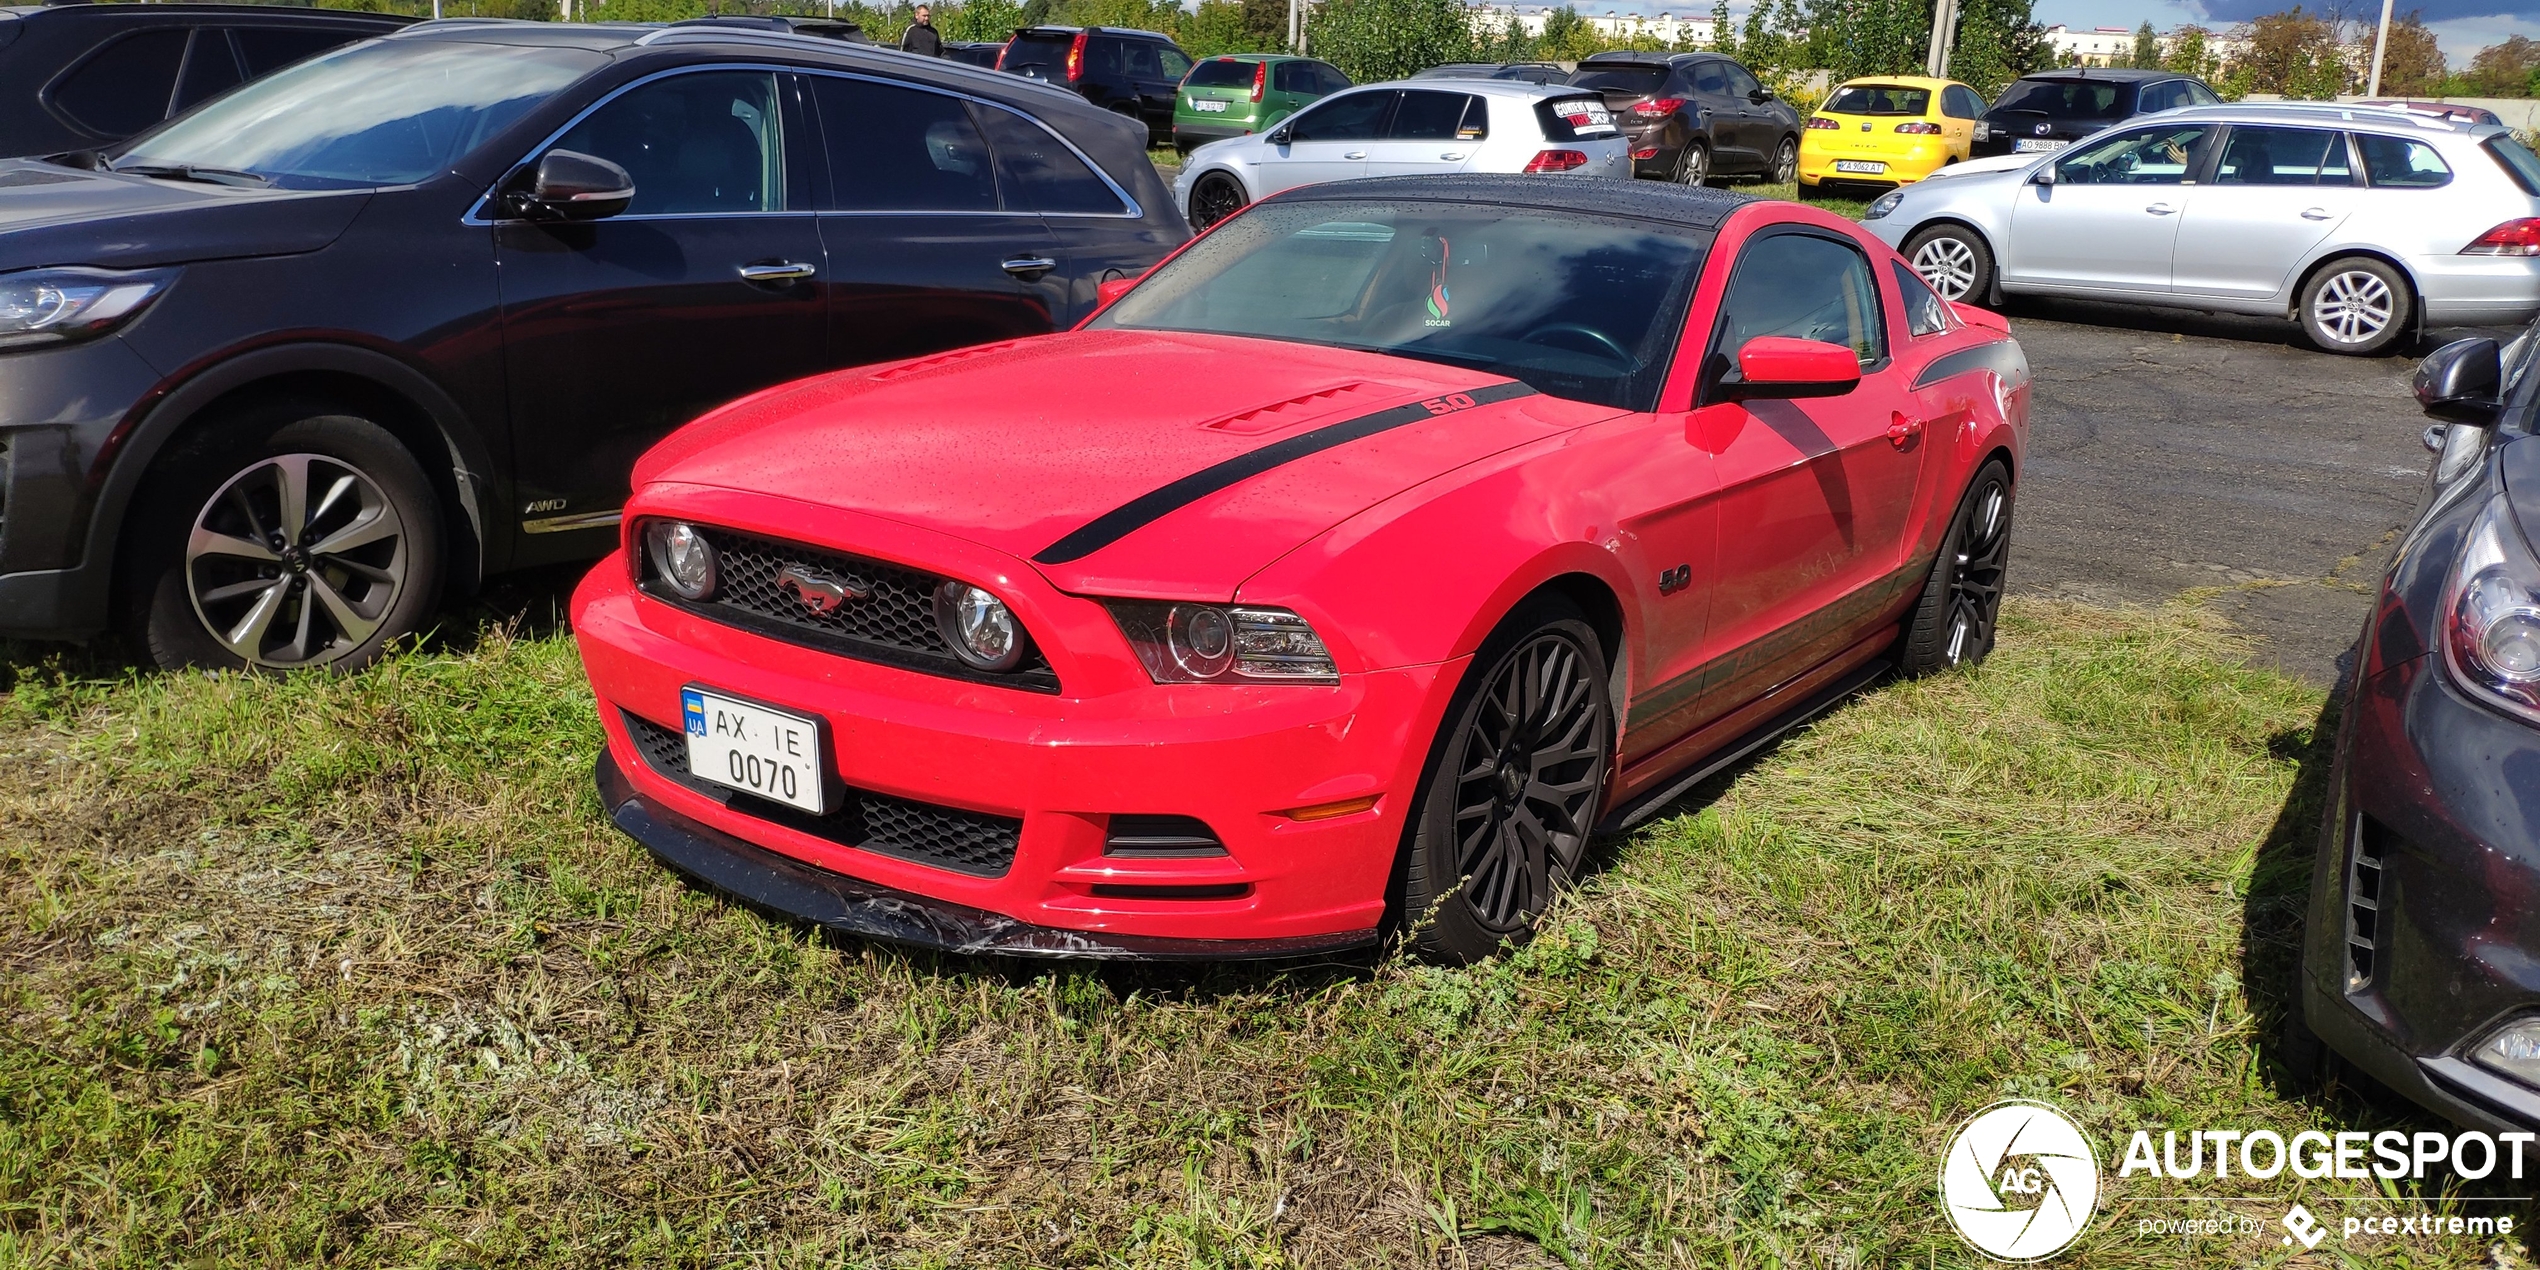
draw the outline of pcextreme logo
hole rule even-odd
[[[1979,1252],[2008,1261],[2034,1261],[2053,1255],[2075,1240],[2090,1221],[2097,1200],[2099,1168],[2095,1153],[2078,1126],[2054,1108],[2027,1100],[2010,1100],[1980,1110],[1961,1126],[1947,1147],[1939,1179],[1941,1204],[1959,1234]]]

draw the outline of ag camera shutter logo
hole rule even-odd
[[[2099,1178],[2096,1154],[2079,1128],[2059,1111],[2041,1103],[2014,1099],[1983,1108],[1963,1124],[1950,1141],[1939,1177],[1940,1200],[1954,1227],[1970,1245],[1989,1256],[2012,1261],[2034,1261],[2053,1255],[2076,1239],[2093,1215]]]

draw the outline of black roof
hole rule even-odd
[[[2029,80],[2052,79],[2062,80],[2087,79],[2134,83],[2177,78],[2194,78],[2181,72],[2157,69],[2067,67],[2036,72],[2020,77]]]
[[[1017,28],[1015,34],[1059,34],[1072,35],[1081,32],[1134,36],[1172,42],[1172,38],[1162,33],[1142,29],[1101,26],[1083,27],[1052,25],[1043,25],[1027,28]]]
[[[1512,174],[1460,174],[1456,175],[1380,177],[1304,186],[1274,196],[1264,202],[1423,200],[1469,202],[1557,211],[1628,216],[1713,231],[1739,207],[1762,200],[1757,196],[1720,189],[1648,181],[1581,179]]]

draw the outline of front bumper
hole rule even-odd
[[[2469,699],[2451,683],[2437,653],[2402,662],[2360,684],[2347,705],[2335,793],[2305,939],[2302,1005],[2309,1026],[2329,1046],[2377,1079],[2462,1125],[2494,1131],[2540,1128],[2540,1092],[2480,1068],[2466,1059],[2471,1047],[2504,1019],[2540,1008],[2540,793],[2540,732]]]
[[[1144,681],[1087,691],[1088,677],[1062,667],[1063,695],[989,686],[863,661],[719,624],[640,595],[615,556],[588,575],[573,598],[573,628],[597,697],[612,761],[651,819],[674,816],[831,876],[1028,927],[1112,940],[1180,940],[1219,950],[1151,955],[1259,956],[1248,947],[1340,947],[1372,940],[1382,918],[1412,789],[1460,663],[1351,674],[1332,686],[1155,685]],[[993,818],[1009,827],[1010,861],[966,869],[860,834],[855,821],[759,815],[648,761],[631,728],[678,730],[681,688],[693,684],[822,718],[830,738],[826,772],[858,797],[950,817]],[[1162,859],[1105,852],[1113,816],[1189,816],[1205,823],[1225,849],[1223,855]],[[1066,625],[1041,614],[1091,602],[1055,593],[1009,595],[1028,628],[1043,634]],[[1282,812],[1373,796],[1374,808],[1324,819],[1297,819]],[[1028,591],[1033,579],[1018,567],[1014,587]],[[1052,951],[1049,955],[1150,955]]]

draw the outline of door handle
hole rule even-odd
[[[2147,213],[2158,215],[2167,215],[2174,214],[2175,210],[2172,206],[2166,203],[2155,203],[2146,207]]]
[[[2336,214],[2328,209],[2317,207],[2313,207],[2304,210],[2299,214],[2305,219],[2317,221],[2331,219]]]
[[[782,261],[741,265],[737,272],[744,281],[754,283],[782,282],[809,279],[816,275],[817,269],[813,264]]]
[[[1001,268],[1010,275],[1025,281],[1033,281],[1058,267],[1055,261],[1045,257],[1017,257],[1001,261]]]
[[[1893,412],[1891,424],[1885,435],[1895,448],[1901,450],[1907,447],[1922,431],[1925,425],[1922,421],[1908,418],[1900,412]]]
[[[1342,155],[1343,159],[1354,160],[1364,159],[1366,156],[1366,151],[1357,151],[1347,152]]]
[[[1463,160],[1466,156],[1465,152],[1456,151],[1442,152],[1439,156],[1441,160],[1452,161]]]

